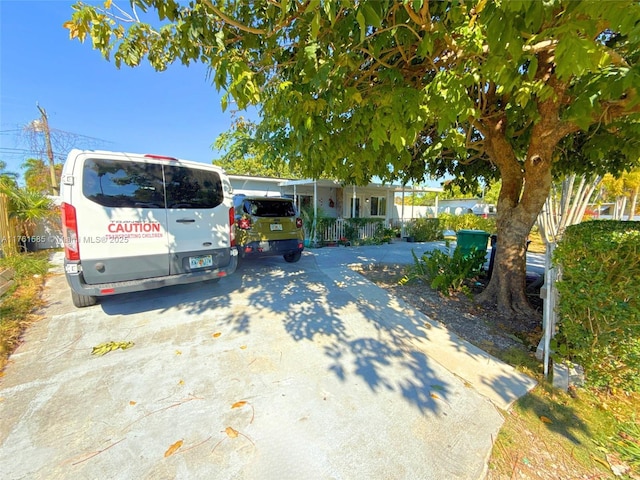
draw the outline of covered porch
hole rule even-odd
[[[414,219],[417,209],[404,205],[405,194],[432,192],[441,193],[442,187],[416,187],[388,184],[379,184],[371,183],[365,186],[345,185],[335,180],[319,179],[303,179],[301,180],[285,180],[279,184],[283,195],[293,198],[299,211],[312,220],[311,224],[306,226],[307,236],[314,244],[338,242],[348,237],[349,228],[356,229],[357,239],[364,240],[372,238],[380,234],[380,229],[399,228],[403,237],[405,225]],[[438,196],[436,195],[434,214],[437,217]],[[396,198],[400,198],[400,205],[396,205]]]

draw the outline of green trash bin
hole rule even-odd
[[[456,250],[460,250],[465,257],[471,253],[475,249],[481,251],[483,251],[486,255],[488,242],[490,235],[490,233],[480,230],[461,230],[456,233],[457,239],[457,243]]]

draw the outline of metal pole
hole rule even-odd
[[[543,358],[544,372],[545,378],[549,372],[550,343],[555,327],[554,317],[555,313],[553,296],[555,279],[555,268],[552,267],[552,254],[555,247],[555,243],[547,242],[546,246],[545,263],[545,290],[546,296],[544,304],[544,318],[543,316],[544,339]]]
[[[51,184],[54,195],[59,195],[59,189],[56,176],[55,170],[54,157],[51,142],[50,130],[48,122],[48,118],[45,109],[37,105],[36,105],[41,114],[42,120],[43,131],[45,139],[45,143],[49,164],[50,176]]]

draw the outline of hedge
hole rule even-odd
[[[591,221],[568,227],[554,254],[554,261],[561,266],[562,278],[557,284],[560,300],[557,307],[558,319],[558,331],[554,339],[555,356],[583,365],[588,383],[594,386],[619,388],[628,391],[640,391],[640,226],[640,222],[604,221]]]

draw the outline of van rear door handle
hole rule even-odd
[[[195,219],[177,219],[176,222],[179,223],[194,223],[195,221]]]

